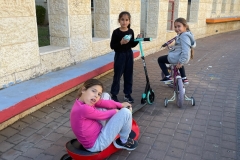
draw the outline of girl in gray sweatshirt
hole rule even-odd
[[[188,24],[187,26],[187,21],[183,18],[177,18],[174,23],[175,31],[177,35],[175,39],[175,45],[170,48],[168,55],[165,55],[158,58],[158,61],[159,65],[163,72],[165,76],[161,81],[171,81],[173,80],[167,69],[166,64],[176,64],[176,66],[179,70],[184,84],[188,84],[189,83],[187,78],[186,77],[185,70],[183,64],[187,64],[189,61],[191,57],[192,60],[193,56],[193,49],[196,45],[196,42],[193,35],[190,31]]]

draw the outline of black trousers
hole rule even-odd
[[[130,94],[132,93],[133,75],[133,66],[134,62],[133,57],[133,52],[130,48],[130,50],[122,52],[115,52],[114,61],[114,73],[113,82],[111,88],[111,93],[112,95],[116,95],[119,93],[120,87],[120,80],[122,75],[123,75],[124,83],[124,91],[123,89],[124,94]]]
[[[166,66],[166,64],[170,64],[167,58],[168,55],[165,55],[158,58],[158,63],[163,72],[165,76],[169,76],[170,75]],[[181,77],[186,77],[184,66],[182,66],[179,70],[179,71],[181,75]]]

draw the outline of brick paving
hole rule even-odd
[[[125,150],[121,150],[110,156],[108,160],[121,160],[125,159],[132,160],[232,160],[239,159],[239,150],[240,120],[240,71],[239,67],[240,55],[240,47],[239,42],[240,30],[230,32],[204,38],[197,40],[197,47],[195,50],[195,57],[185,66],[187,75],[190,83],[186,88],[186,94],[195,98],[196,102],[196,106],[192,107],[190,102],[184,103],[184,107],[179,109],[174,102],[168,104],[167,108],[164,107],[164,98],[171,98],[173,93],[172,89],[160,83],[160,69],[157,63],[157,58],[162,55],[167,53],[166,50],[155,53],[145,57],[151,85],[155,92],[155,102],[151,105],[146,105],[132,115],[140,127],[139,147],[135,150],[131,152]],[[0,132],[0,160],[59,160],[62,155],[66,153],[64,144],[75,137],[70,127],[69,120],[69,113],[75,99],[76,91],[64,97],[23,118]],[[135,107],[140,103],[141,95],[144,90],[146,82],[141,58],[140,60],[135,61],[134,70],[134,77],[133,96],[135,99]],[[104,83],[107,92],[110,92],[110,86],[112,81],[113,73],[110,73],[99,79]],[[124,96],[121,91],[119,99]]]

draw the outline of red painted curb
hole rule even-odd
[[[28,98],[8,108],[1,111],[0,112],[0,123],[2,123],[7,120],[31,108],[55,96],[76,86],[84,82],[89,79],[97,76],[111,69],[113,69],[113,62],[111,62],[103,66],[85,74],[77,77],[52,88],[42,92],[38,94]],[[141,52],[137,51],[135,52],[134,53],[134,58],[138,57],[141,54],[139,53]]]

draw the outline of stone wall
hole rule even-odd
[[[111,51],[109,46],[111,35],[113,30],[119,27],[118,18],[119,13],[125,10],[130,12],[132,17],[131,22],[131,27],[134,31],[136,36],[140,32],[140,28],[149,36],[153,38],[152,42],[143,43],[143,48],[146,55],[159,51],[162,44],[176,35],[174,31],[167,31],[168,6],[169,0],[108,0],[95,0],[94,7],[94,16],[91,14],[91,0],[48,0],[48,15],[50,31],[50,46],[38,47],[38,39],[35,8],[36,3],[32,0],[1,0],[0,7],[0,90],[10,86],[39,76],[43,74],[61,69],[66,67],[107,53]],[[189,14],[189,25],[196,38],[200,38],[229,31],[240,29],[240,21],[211,24],[206,24],[206,18],[211,18],[235,16],[240,16],[240,0],[192,0],[191,5],[188,12],[188,0],[174,0],[174,19],[181,17],[186,18]],[[142,3],[147,5],[145,14],[141,15],[144,6],[140,7]],[[94,28],[95,35],[92,39],[92,24]],[[92,17],[94,17],[94,25],[92,22]],[[134,49],[138,49],[137,45]]]

